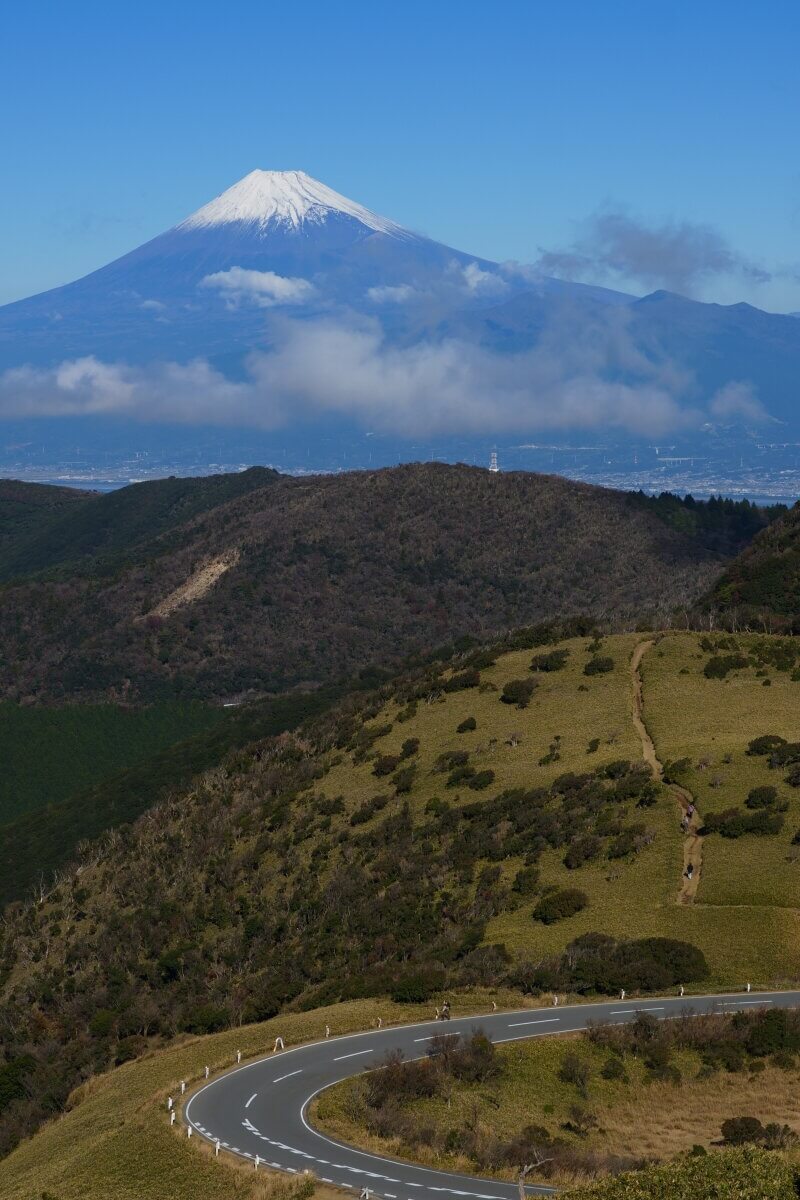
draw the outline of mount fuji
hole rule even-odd
[[[543,276],[534,269],[492,262],[431,240],[371,211],[300,171],[254,171],[164,233],[78,281],[0,308],[0,420],[85,419],[94,437],[104,417],[143,423],[296,431],[306,444],[343,428],[386,431],[397,437],[517,435],[542,429],[615,431],[643,435],[720,426],[799,425],[796,381],[800,376],[800,320],[743,305],[705,304],[662,291],[643,297]]]
[[[530,289],[530,283],[477,256],[469,255],[412,232],[345,197],[301,171],[254,171],[172,228],[119,259],[74,282],[0,308],[0,369],[21,365],[52,366],[64,360],[88,355],[140,364],[156,357],[184,360],[197,355],[229,367],[248,350],[264,346],[265,309],[283,309],[305,318],[345,307],[376,314],[388,328],[418,329],[454,310],[488,306]],[[626,302],[630,298],[605,289],[544,279],[536,282],[537,291],[573,294],[611,302]]]

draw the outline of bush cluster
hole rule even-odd
[[[618,940],[602,933],[587,933],[572,941],[562,955],[536,963],[522,964],[512,972],[512,982],[526,992],[566,991],[582,994],[590,993],[615,994],[622,988],[631,991],[653,991],[704,980],[709,975],[709,969],[703,953],[691,943],[665,938],[651,938],[628,941]]]

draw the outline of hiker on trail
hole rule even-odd
[[[449,1001],[445,1000],[442,1007],[441,1014],[441,1020],[450,1020],[450,1006]]]
[[[692,863],[690,862],[687,866],[685,874],[687,879],[691,880],[693,876],[693,872],[694,868]]]
[[[285,1049],[283,1037],[277,1036],[274,1043],[273,1052],[281,1051]]]
[[[681,820],[681,829],[683,833],[687,832],[689,828],[689,817],[687,813]]]
[[[690,820],[695,812],[695,807],[691,802],[686,811],[687,816]]]

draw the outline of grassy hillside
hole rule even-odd
[[[125,829],[83,849],[80,872],[67,872],[43,902],[9,909],[0,950],[0,1037],[32,1096],[46,1094],[56,1108],[76,1080],[177,1030],[203,1032],[293,1009],[373,994],[423,999],[445,987],[514,984],[532,993],[618,989],[621,969],[629,990],[685,982],[689,987],[769,985],[796,977],[800,926],[792,898],[755,904],[746,870],[734,873],[728,903],[719,903],[716,858],[733,840],[743,856],[787,852],[800,819],[797,789],[784,782],[793,767],[744,756],[751,738],[785,728],[791,673],[765,688],[755,653],[727,684],[704,673],[710,657],[699,635],[669,635],[650,647],[644,657],[644,714],[662,748],[669,714],[675,714],[675,747],[682,746],[686,710],[715,717],[691,752],[713,754],[717,741],[747,773],[731,792],[748,815],[740,789],[777,782],[787,810],[766,812],[776,830],[703,838],[703,860],[695,903],[680,903],[685,846],[678,792],[651,779],[633,717],[631,653],[645,635],[633,634],[544,645],[542,631],[527,631],[495,648],[461,652],[449,666],[430,662],[369,696],[352,695],[302,729],[243,748]],[[609,970],[579,975],[573,965],[586,954],[560,955],[582,935],[600,932],[615,939],[601,957]],[[6,1146],[41,1117],[42,1108],[17,1097],[4,1113]],[[719,705],[719,687],[739,689],[747,699],[740,708]],[[784,642],[769,642],[783,663]],[[708,796],[697,788],[702,818]],[[675,662],[666,687],[658,679]]]
[[[68,706],[56,709],[25,707],[0,702],[0,826],[25,813],[49,805],[55,805],[113,775],[205,729],[223,718],[223,709],[194,702],[171,702],[137,710],[109,705]]]
[[[397,664],[410,653],[466,633],[477,635],[576,612],[631,626],[646,614],[658,624],[678,605],[687,606],[708,589],[729,552],[771,513],[646,499],[547,476],[428,464],[375,472],[295,479],[257,471],[205,480],[168,480],[129,488],[73,507],[7,553],[0,613],[0,696],[13,700],[120,700],[140,702],[173,697],[217,698],[280,691],[291,685],[348,678],[370,663]]]

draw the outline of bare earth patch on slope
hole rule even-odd
[[[192,603],[206,595],[224,574],[238,563],[240,556],[240,549],[236,548],[216,558],[200,567],[182,584],[161,601],[138,621],[153,617],[165,618],[178,609]]]

